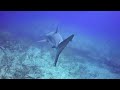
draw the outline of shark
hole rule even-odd
[[[51,46],[51,47],[56,49],[56,54],[54,64],[55,67],[58,61],[58,59],[61,53],[68,44],[71,40],[72,42],[72,40],[74,36],[74,34],[70,35],[68,38],[64,39],[63,38],[59,32],[58,33],[58,28],[57,26],[56,31],[47,33],[45,36],[45,38],[39,41],[36,42],[48,42]]]

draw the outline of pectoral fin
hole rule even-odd
[[[39,42],[47,42],[47,40],[45,38],[44,40],[36,41]]]

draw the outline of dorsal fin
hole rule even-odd
[[[56,34],[58,31],[58,25],[55,32]]]

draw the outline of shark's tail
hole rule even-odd
[[[74,36],[75,35],[72,35],[70,36],[66,39],[61,42],[56,49],[57,51],[55,59],[54,66],[56,66],[58,59],[60,54],[67,45],[69,42],[69,41],[73,41],[72,40]]]

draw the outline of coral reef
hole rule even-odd
[[[57,67],[54,67],[53,62],[54,64],[55,50],[50,48],[44,45],[39,45],[31,41],[23,39],[17,39],[5,38],[11,33],[4,34],[0,33],[0,38],[1,36],[0,43],[1,48],[0,51],[0,78],[3,79],[95,79],[99,78],[103,79],[115,78],[120,78],[120,75],[117,73],[113,73],[114,67],[120,67],[119,61],[117,58],[115,62],[114,62],[115,58],[113,59],[112,57],[110,61],[108,59],[107,60],[105,55],[101,55],[100,51],[95,48],[96,47],[89,46],[89,45],[83,48],[77,48],[72,46],[72,45],[67,47],[60,56],[59,59]],[[4,37],[7,42],[2,42],[4,41],[3,39]],[[97,65],[101,63],[101,64],[103,66]],[[111,68],[107,66],[111,66],[113,68]],[[113,65],[112,61],[113,62],[115,63]],[[116,72],[120,72],[118,71],[116,70]]]

